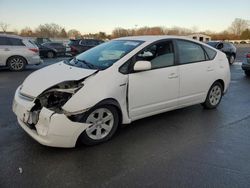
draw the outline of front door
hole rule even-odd
[[[133,72],[129,74],[128,93],[129,115],[132,120],[138,119],[144,117],[162,112],[175,107],[178,103],[179,85],[179,71],[178,66],[175,66],[175,55],[172,41],[162,41],[164,42],[159,42],[147,47],[135,56],[133,61],[136,62],[142,60],[150,61],[152,66],[151,70],[139,72]]]

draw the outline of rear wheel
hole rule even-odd
[[[24,69],[26,65],[26,61],[23,57],[17,56],[12,56],[14,57],[10,57],[7,61],[7,66],[8,66],[10,70],[15,71],[20,71]]]
[[[55,53],[51,51],[47,52],[47,57],[50,58],[54,58],[55,57]]]
[[[108,140],[113,136],[116,131],[118,127],[119,119],[118,113],[115,107],[108,105],[103,105],[94,108],[83,117],[82,122],[85,122],[91,124],[80,136],[80,140],[82,144],[89,145],[93,145],[98,144],[104,142]]]
[[[223,88],[221,84],[222,83],[216,82],[210,87],[212,88],[210,88],[205,101],[202,105],[204,106],[204,108],[208,109],[212,109],[216,108],[219,104],[221,100],[223,92]]]
[[[245,70],[245,75],[249,77],[250,77],[250,70]]]

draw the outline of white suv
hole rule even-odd
[[[139,119],[175,109],[201,103],[206,109],[213,109],[218,106],[223,95],[227,91],[230,81],[230,73],[228,61],[225,54],[203,43],[185,38],[172,36],[146,36],[144,37],[130,37],[113,40],[97,46],[77,56],[73,59],[58,63],[39,70],[27,77],[21,86],[17,89],[13,105],[13,109],[21,126],[29,135],[42,144],[50,146],[65,147],[74,147],[77,140],[88,145],[97,144],[108,140],[113,136],[119,124],[127,124]]]
[[[27,64],[37,64],[35,65],[42,63],[42,61],[39,55],[39,50],[37,46],[33,44],[28,40],[18,36],[14,35],[0,34],[0,66],[7,66],[10,70],[19,71],[23,70]]]

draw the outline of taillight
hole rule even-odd
[[[250,54],[249,52],[246,56],[246,58],[250,58]]]
[[[34,51],[32,52],[38,53],[39,51],[39,49],[35,48],[29,48],[29,50]]]
[[[77,52],[77,50],[74,46],[70,46],[71,50],[71,52]]]

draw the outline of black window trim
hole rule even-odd
[[[118,70],[119,70],[120,73],[125,75],[130,74],[132,74],[142,72],[154,70],[166,68],[176,66],[178,62],[177,61],[177,57],[176,48],[175,44],[174,39],[170,38],[172,39],[164,39],[158,40],[146,46],[134,55],[128,60],[120,66]],[[174,61],[173,65],[171,65],[163,67],[154,68],[149,70],[141,71],[135,71],[133,70],[133,66],[136,62],[135,61],[135,57],[145,49],[148,47],[149,47],[157,43],[166,42],[170,42],[168,41],[172,42],[174,54]],[[126,73],[121,71],[122,67],[128,62],[131,61],[132,59],[132,64],[131,62],[128,66],[128,71]]]
[[[169,66],[156,68],[148,70],[145,71],[149,71],[159,69],[166,68],[174,66],[179,66],[186,65],[190,64],[197,63],[205,62],[214,60],[217,55],[217,51],[212,49],[211,47],[207,46],[209,48],[215,52],[216,53],[214,57],[215,58],[210,59],[205,49],[204,50],[204,45],[198,43],[190,40],[175,38],[171,38],[169,39],[164,39],[158,40],[148,45],[134,55],[128,60],[120,66],[118,70],[119,70],[120,73],[125,75],[130,74],[141,72],[145,72],[143,71],[133,71],[133,66],[131,66],[135,64],[135,59],[134,59],[136,55],[137,55],[141,52],[146,48],[157,43],[162,42],[172,41],[172,42],[174,49],[174,64]],[[179,40],[180,40],[188,42],[193,43],[200,46],[201,47],[203,51],[205,56],[205,60],[201,61],[190,62],[183,64],[180,63],[179,58],[179,52],[178,47],[176,41]],[[133,61],[132,64],[128,65],[129,69],[126,73],[121,71],[123,65],[132,60]]]
[[[208,61],[210,61],[214,60],[217,55],[217,51],[213,49],[209,46],[201,45],[206,54],[208,58],[207,62]],[[214,57],[210,59],[210,58],[207,52],[204,47],[210,48],[211,50],[215,52],[215,56]]]
[[[3,45],[0,46],[25,46],[24,42],[23,44],[23,39],[22,38],[18,38],[9,36],[0,36],[2,38],[5,40],[6,40],[7,44]],[[13,44],[11,40],[11,39],[18,40],[19,40],[20,44],[20,45]]]

